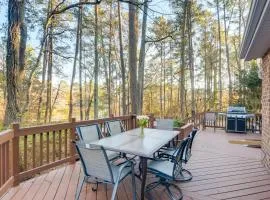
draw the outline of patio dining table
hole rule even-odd
[[[152,158],[154,153],[158,151],[158,150],[169,142],[177,136],[179,132],[177,131],[172,131],[155,129],[145,128],[143,137],[141,134],[141,130],[139,128],[126,131],[120,134],[104,138],[94,142],[91,142],[91,144],[99,145],[103,146],[106,150],[109,150],[122,153],[135,155],[140,157],[140,160],[142,169],[141,174],[142,174],[141,181],[142,179],[141,188],[141,199],[143,200],[144,196],[147,172],[147,159]]]

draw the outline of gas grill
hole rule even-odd
[[[249,114],[248,114],[245,107],[237,107],[230,106],[227,110],[227,114],[226,128],[226,132],[240,132],[245,133],[247,130],[247,118],[253,117],[255,115]]]

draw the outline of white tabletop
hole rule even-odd
[[[137,129],[133,129],[113,136],[107,137],[97,141],[93,142],[90,143],[92,144],[99,145],[103,146],[106,150],[108,150],[125,153],[145,157],[152,157],[153,153],[154,153],[170,141],[180,133],[177,131],[172,131],[153,129],[145,128],[144,131],[144,135],[142,138],[140,135],[140,131],[141,131],[138,127]]]

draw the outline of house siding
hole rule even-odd
[[[263,71],[262,90],[262,100],[261,98],[262,104],[262,161],[265,166],[270,170],[270,51],[268,51],[263,58],[263,64],[262,62],[263,67]]]

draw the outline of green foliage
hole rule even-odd
[[[180,127],[184,125],[185,124],[183,120],[181,119],[174,119],[174,127]]]
[[[239,92],[239,103],[246,106],[249,111],[254,112],[259,112],[261,107],[261,93],[262,81],[259,77],[258,72],[259,68],[256,62],[254,61],[249,63],[251,64],[245,69],[243,70],[242,71],[239,82],[240,82],[240,86],[241,90]]]

